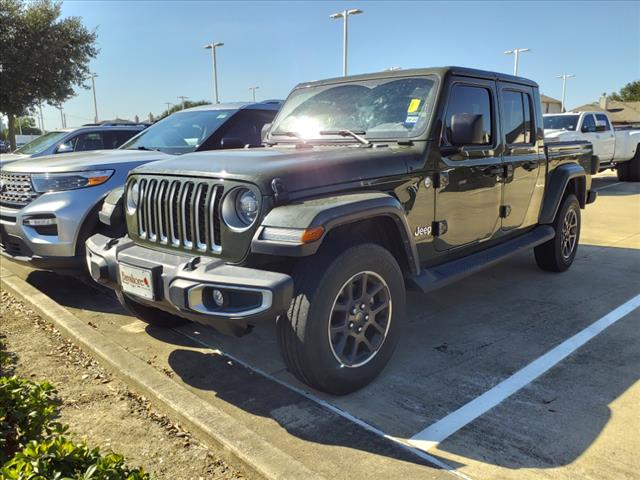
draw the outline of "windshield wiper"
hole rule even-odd
[[[351,137],[359,142],[364,145],[370,146],[371,142],[361,135],[367,134],[365,131],[353,131],[345,129],[344,130],[326,131],[321,131],[319,135],[336,135],[344,137]]]
[[[155,148],[143,146],[139,146],[134,149],[146,151],[160,151],[160,149],[159,148]]]
[[[305,141],[305,140],[299,133],[291,131],[274,131],[276,132],[271,132],[271,135],[284,136],[294,137],[300,140]]]

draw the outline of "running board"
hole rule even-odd
[[[523,235],[487,249],[447,263],[423,269],[419,275],[407,279],[408,287],[413,290],[421,291],[425,293],[436,289],[478,272],[509,257],[534,247],[554,238],[555,234],[553,227],[546,225],[542,225]]]

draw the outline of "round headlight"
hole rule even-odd
[[[130,183],[127,191],[126,200],[127,210],[130,215],[134,214],[137,208],[139,200],[139,183],[135,180]]]
[[[257,216],[258,210],[258,202],[255,194],[249,190],[244,189],[236,195],[236,211],[241,221],[247,225],[251,225]]]

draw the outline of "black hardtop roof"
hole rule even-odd
[[[309,82],[300,83],[294,88],[335,84],[353,81],[360,81],[374,79],[399,78],[411,76],[434,75],[443,78],[447,75],[457,75],[490,80],[509,82],[534,87],[538,87],[537,83],[526,78],[503,73],[456,66],[447,66],[443,67],[436,67],[392,70],[344,77],[339,77]]]

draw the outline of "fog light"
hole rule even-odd
[[[214,289],[212,293],[212,296],[215,303],[218,307],[222,307],[224,305],[224,301],[225,299],[223,294],[220,290],[216,289]]]
[[[23,223],[24,225],[36,227],[37,226],[49,226],[58,224],[56,218],[46,217],[44,218],[28,217],[23,219]]]

